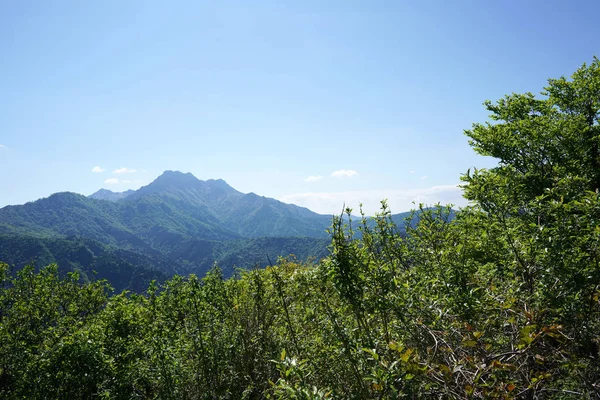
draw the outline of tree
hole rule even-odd
[[[60,278],[56,264],[45,267],[36,274],[33,266],[28,266],[18,272],[16,277],[10,277],[7,265],[0,263],[0,398],[83,398],[92,396],[96,391],[97,378],[104,373],[97,345],[82,335],[81,331],[107,302],[108,285],[103,281],[83,285],[79,285],[79,275],[70,272],[66,278]]]
[[[560,181],[568,179],[576,182],[577,190],[600,190],[600,60],[595,58],[589,66],[585,64],[574,73],[570,81],[564,77],[548,80],[548,85],[542,93],[543,98],[537,98],[531,93],[509,95],[494,103],[488,101],[484,103],[492,121],[484,124],[477,123],[465,133],[471,138],[470,143],[477,153],[499,159],[499,166],[488,171],[483,171],[476,175],[476,180],[467,174],[465,192],[466,198],[479,202],[485,210],[489,200],[479,189],[488,182],[515,190],[510,199],[520,206],[536,197],[557,186]],[[503,185],[498,178],[507,178]]]
[[[475,125],[465,133],[471,138],[470,143],[479,154],[496,157],[500,165],[488,170],[478,170],[463,176],[465,197],[474,203],[470,216],[484,220],[488,230],[493,230],[498,254],[493,261],[496,275],[508,274],[514,277],[513,286],[529,321],[519,329],[531,329],[534,335],[525,334],[529,339],[537,338],[535,351],[545,359],[544,369],[555,382],[568,382],[565,371],[581,377],[579,385],[598,395],[597,383],[598,368],[592,368],[599,356],[600,311],[598,301],[600,282],[600,154],[600,60],[595,57],[591,64],[580,67],[570,78],[549,79],[540,99],[530,93],[508,95],[495,103],[485,102],[492,122]],[[567,341],[549,337],[542,339],[543,331],[556,328]],[[580,367],[586,366],[592,375],[567,363],[567,359],[577,359]],[[537,364],[531,359],[526,365],[533,370]],[[531,393],[537,388],[530,382]]]

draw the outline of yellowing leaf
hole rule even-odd
[[[404,362],[408,362],[408,361],[410,357],[413,352],[413,350],[409,348],[402,354],[401,353],[400,359]]]

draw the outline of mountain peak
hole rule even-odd
[[[204,181],[197,178],[191,173],[185,173],[178,171],[166,170],[152,182],[136,191],[129,199],[135,199],[147,195],[154,194],[172,196],[181,198],[185,198],[189,201],[195,202],[200,196],[204,199],[202,203],[209,201],[221,201],[219,199],[225,196],[232,195],[242,195],[230,186],[222,179],[211,179]]]
[[[185,173],[180,171],[174,170],[166,170],[158,177],[185,177],[183,176],[192,177],[196,179],[197,179],[193,174],[189,172]]]
[[[151,185],[156,183],[176,185],[195,183],[200,182],[193,174],[180,172],[181,171],[166,170],[149,185]]]
[[[185,173],[178,171],[166,170],[149,185],[150,186],[158,185],[164,188],[165,186],[173,187],[180,189],[197,188],[201,186],[215,190],[230,192],[238,192],[222,179],[209,179],[205,181],[199,179],[189,172]]]

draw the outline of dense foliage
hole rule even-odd
[[[5,266],[1,268],[0,305],[0,397],[11,398],[233,398],[313,399],[328,398],[600,398],[600,233],[599,162],[600,61],[596,59],[591,65],[582,67],[569,79],[550,80],[541,100],[530,94],[508,96],[495,103],[487,103],[493,122],[475,125],[468,133],[477,152],[499,158],[499,167],[464,175],[465,196],[473,203],[452,217],[449,208],[421,209],[403,234],[395,225],[385,203],[373,222],[342,217],[333,220],[329,257],[314,265],[282,259],[273,267],[240,272],[235,278],[225,280],[218,267],[204,277],[177,277],[160,286],[151,285],[145,295],[122,294],[111,297],[102,281],[79,286],[75,275],[59,280],[54,266],[37,273],[28,267],[11,279]]]

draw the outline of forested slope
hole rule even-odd
[[[74,193],[65,192],[19,206],[10,206],[0,209],[0,258],[18,270],[33,259],[40,263],[59,262],[62,272],[78,271],[84,281],[92,277],[105,278],[117,289],[143,289],[149,280],[145,278],[132,279],[131,271],[155,271],[148,275],[161,281],[174,275],[192,273],[202,276],[217,262],[228,276],[233,275],[235,268],[265,267],[272,260],[293,254],[300,260],[321,258],[326,255],[327,237],[326,231],[332,217],[314,213],[310,210],[253,194],[244,194],[234,189],[221,180],[201,181],[192,175],[173,171],[166,171],[154,181],[138,190],[119,194],[104,190],[87,197]]]

